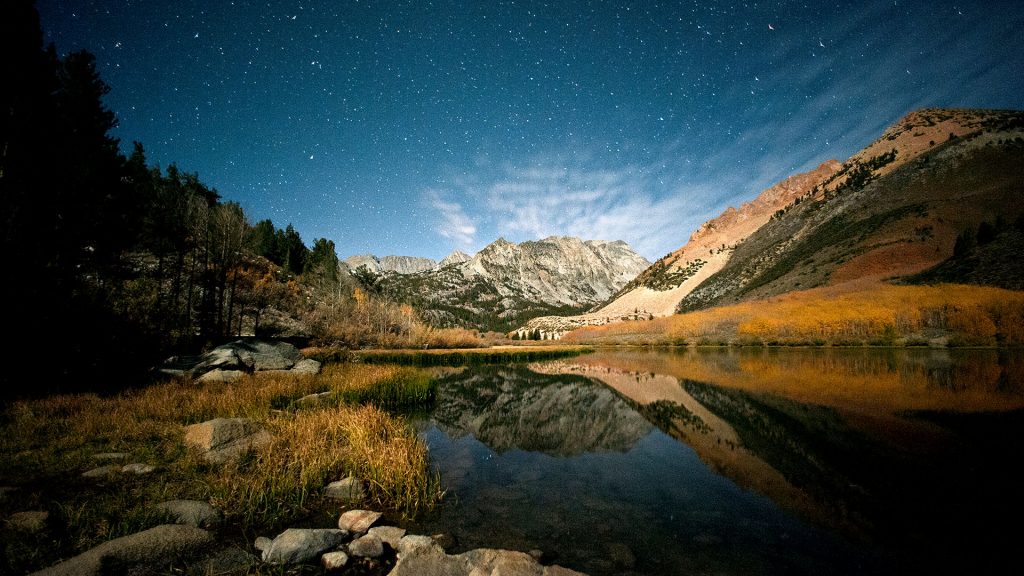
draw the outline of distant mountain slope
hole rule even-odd
[[[920,273],[952,257],[958,236],[964,233],[975,234],[982,222],[1015,221],[1024,211],[1024,112],[969,110],[925,110],[910,114],[864,150],[847,161],[835,176],[800,202],[788,205],[738,247],[725,267],[688,294],[679,305],[679,311],[699,309],[822,286],[859,285]],[[1003,250],[1007,267],[1020,257]],[[962,280],[947,274],[945,281]]]
[[[976,230],[982,220],[994,222],[999,215],[1011,222],[1024,206],[1021,151],[1024,140],[1024,113],[1013,111],[928,109],[910,113],[844,164],[829,160],[813,171],[788,178],[737,209],[731,209],[701,226],[681,249],[657,261],[605,305],[584,315],[533,319],[520,332],[542,331],[556,336],[580,326],[669,315],[679,310],[691,310],[817,286],[917,273],[950,258],[956,237],[966,229]]]
[[[432,323],[439,326],[462,326],[506,331],[537,315],[578,313],[607,299],[651,264],[622,241],[581,240],[577,237],[553,237],[515,244],[500,238],[471,257],[461,253],[454,253],[443,260],[441,266],[409,274],[365,268],[368,273],[356,275],[367,288],[392,300],[412,304]]]

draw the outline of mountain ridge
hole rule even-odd
[[[410,273],[383,270],[379,272],[361,265],[366,274],[356,274],[365,287],[394,301],[408,303],[421,310],[428,321],[437,326],[459,326],[506,331],[534,316],[568,312],[581,312],[607,299],[651,264],[621,240],[585,240],[569,236],[551,236],[517,244],[499,238],[472,256],[457,252],[444,259],[445,264]]]
[[[913,200],[916,195],[942,206],[941,194],[914,189],[916,179],[930,177],[933,188],[946,190],[947,184],[927,174],[948,165],[952,179],[969,177],[957,172],[957,163],[967,162],[972,151],[999,150],[1024,141],[1024,114],[1018,111],[928,108],[908,113],[846,162],[829,161],[810,172],[789,177],[739,208],[730,208],[697,229],[683,247],[658,260],[612,300],[582,316],[535,318],[519,329],[518,334],[541,332],[551,338],[581,326],[650,318],[813,286],[890,275],[897,269],[909,275],[939,263],[951,253],[953,241],[963,228],[984,219],[977,208],[964,199],[971,191],[962,189],[953,196],[968,205],[958,214],[928,215],[928,209]],[[811,249],[828,247],[830,234],[854,234],[865,235],[847,238],[848,250],[835,250],[836,267]],[[1003,190],[1000,202],[1019,208],[1019,201],[1006,191],[1019,176],[1010,176],[993,185]],[[806,242],[809,235],[814,242],[800,262],[786,261],[790,248]],[[820,217],[806,227],[799,223],[815,210],[837,220],[824,227]],[[992,168],[996,180],[1013,171],[1013,160]],[[786,281],[767,290],[755,283],[771,284],[778,272]],[[785,267],[805,275],[801,280],[783,273]],[[999,208],[990,201],[985,209],[990,219]],[[868,239],[878,232],[883,246],[872,246]],[[867,221],[859,217],[857,209],[872,214]],[[895,199],[890,189],[904,195]],[[874,210],[883,204],[889,211]]]

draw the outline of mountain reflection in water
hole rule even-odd
[[[436,516],[424,520],[423,528],[454,534],[461,549],[484,547],[543,550],[560,564],[595,574],[674,574],[678,573],[813,574],[822,572],[868,574],[975,572],[1001,566],[1015,549],[1015,531],[1000,530],[1024,509],[1009,466],[1023,454],[1016,440],[1024,426],[1024,355],[991,351],[877,350],[687,350],[675,352],[643,350],[603,352],[562,361],[469,369],[441,379],[435,411],[420,425],[449,494]]]

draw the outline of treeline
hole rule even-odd
[[[172,164],[165,170],[148,165],[142,145],[136,142],[129,158],[121,153],[120,142],[109,134],[118,122],[102,100],[110,89],[100,78],[92,54],[81,50],[59,58],[55,46],[43,47],[38,15],[30,1],[12,1],[0,8],[0,40],[4,49],[3,76],[7,79],[0,104],[0,242],[6,271],[1,294],[11,345],[7,350],[12,366],[0,372],[5,388],[43,390],[95,387],[99,380],[118,388],[171,350],[189,348],[259,328],[262,311],[297,299],[302,291],[298,276],[317,289],[336,289],[340,277],[333,242],[320,238],[308,249],[292,226],[277,230],[269,219],[251,226],[239,204],[222,201],[218,192]]]

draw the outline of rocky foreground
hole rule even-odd
[[[157,505],[179,524],[166,524],[106,542],[75,557],[34,573],[38,576],[96,576],[110,574],[156,574],[185,566],[185,573],[214,574],[246,574],[259,569],[260,565],[287,567],[318,564],[328,573],[378,573],[393,576],[481,576],[495,574],[506,576],[572,576],[580,573],[558,566],[541,566],[534,554],[505,550],[479,549],[455,555],[447,554],[434,537],[407,534],[404,529],[393,526],[373,526],[382,515],[378,512],[357,509],[347,511],[340,516],[337,529],[288,529],[273,538],[258,537],[250,550],[220,544],[215,531],[220,521],[220,513],[203,501],[174,501]],[[22,513],[21,517],[9,519],[25,530],[45,530],[46,517],[28,519],[29,513]]]

